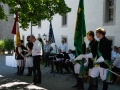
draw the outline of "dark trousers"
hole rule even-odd
[[[120,68],[117,68],[115,65],[113,69],[112,67],[112,71],[115,72],[120,72]],[[117,78],[118,77],[114,74],[112,74],[113,76],[113,82],[115,82]]]
[[[50,62],[49,58],[50,52],[44,52],[45,65],[45,66],[49,66]]]
[[[61,62],[59,61],[54,61],[54,64],[56,67],[57,72],[59,72],[59,69],[61,73],[62,71]]]
[[[74,66],[72,62],[68,62],[66,63],[68,68],[69,66],[70,68],[74,74]]]
[[[41,74],[40,65],[40,61],[41,57],[40,59],[41,56],[39,55],[37,56],[33,56],[33,74],[34,78],[33,76],[33,82],[36,83],[38,82],[41,83]]]
[[[55,61],[54,63],[56,67],[57,72],[59,72],[60,69],[60,73],[63,73],[63,69],[64,67],[67,72],[68,74],[69,70],[66,63],[63,61]]]

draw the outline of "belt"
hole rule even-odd
[[[29,57],[34,57],[32,56],[26,56]]]
[[[40,56],[41,58],[41,55],[36,55],[32,57],[36,57]]]
[[[44,52],[47,53],[51,53],[49,52]]]

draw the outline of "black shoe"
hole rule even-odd
[[[76,89],[83,90],[85,90],[83,88],[79,87]]]
[[[37,81],[36,83],[41,84],[41,81]]]
[[[19,72],[15,72],[17,73],[13,73],[15,74],[19,74]]]
[[[76,84],[77,85],[72,86],[72,88],[76,88],[80,86]]]
[[[16,74],[19,75],[21,75],[21,73]]]
[[[31,74],[26,74],[28,75],[24,75],[27,76],[31,76]]]
[[[23,73],[18,73],[17,75],[19,76],[23,76]]]
[[[53,71],[49,72],[52,73],[53,73]]]
[[[60,71],[60,74],[63,74],[63,71]]]
[[[59,73],[58,69],[57,72],[58,73]]]

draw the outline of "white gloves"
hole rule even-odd
[[[93,58],[93,57],[92,53],[88,53],[90,54],[86,54],[85,53],[84,58]]]
[[[82,60],[83,57],[84,59],[84,54],[80,54],[80,55],[73,60],[73,61]]]
[[[104,62],[104,58],[102,56],[98,58],[95,62],[95,63]]]
[[[81,54],[73,60],[75,61],[78,60],[82,60],[84,58],[93,58],[93,57],[92,53],[88,53],[90,54]]]
[[[26,57],[28,56],[31,55],[32,52],[29,53],[24,56]]]

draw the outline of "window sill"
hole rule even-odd
[[[104,21],[103,26],[110,26],[115,25],[114,21],[110,21],[109,22],[105,22]]]

